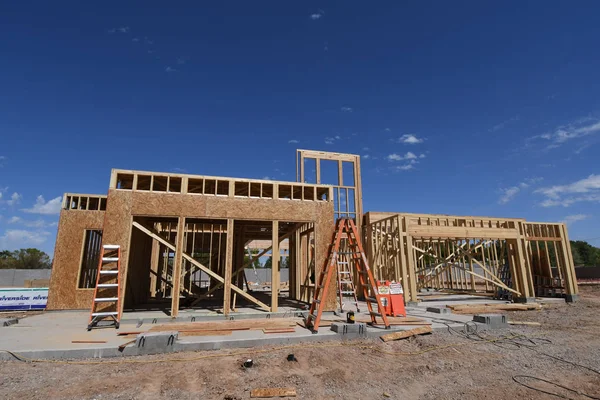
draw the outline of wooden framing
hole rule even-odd
[[[533,223],[518,219],[422,214],[384,213],[370,212],[364,216],[364,234],[368,249],[369,261],[377,279],[399,281],[403,283],[406,301],[417,301],[418,290],[430,287],[447,290],[490,291],[497,293],[508,293],[518,300],[525,300],[538,296],[565,296],[568,300],[578,293],[567,232],[565,224]],[[548,249],[550,242],[554,249],[551,258]],[[553,270],[558,274],[560,278],[553,277]],[[539,248],[546,248],[545,253]]]
[[[353,218],[359,229],[362,222],[363,209],[362,202],[362,193],[360,160],[360,156],[351,154],[306,150],[298,149],[296,156],[296,161],[297,181],[303,183],[309,180],[308,173],[313,171],[306,171],[306,160],[315,160],[314,181],[318,184],[326,183],[333,186],[333,192],[335,219],[344,217],[349,218]],[[325,182],[326,178],[322,178],[322,161],[329,161],[336,162],[336,181]],[[352,172],[352,177],[344,176],[344,163],[349,164]]]
[[[197,273],[209,276],[211,293],[203,298],[221,299],[225,316],[235,308],[236,298],[243,298],[263,310],[276,311],[279,306],[277,297],[280,289],[278,265],[279,243],[287,239],[295,246],[296,229],[311,225],[313,232],[312,253],[318,273],[326,258],[328,246],[334,226],[332,186],[301,183],[136,171],[115,169],[112,173],[108,196],[95,196],[105,199],[106,211],[91,211],[79,205],[90,202],[73,202],[84,195],[69,195],[62,211],[64,219],[88,218],[88,213],[97,213],[96,223],[86,229],[103,229],[103,243],[120,244],[122,251],[122,309],[137,304],[152,304],[169,301],[172,317],[177,316],[181,301],[188,305],[190,297],[200,298],[198,290],[192,283],[192,274]],[[244,246],[253,241],[272,242],[273,263],[270,301],[266,302],[250,294],[243,284]],[[49,309],[88,308],[92,300],[75,302],[66,294],[58,301],[49,303]],[[76,263],[69,264],[60,256],[54,266],[53,276],[62,275],[72,268],[74,285],[77,278]],[[202,246],[217,257],[209,267],[195,260],[194,252]],[[77,240],[77,249],[66,246],[59,238],[57,242],[57,254],[67,249],[70,256],[80,260],[81,242]],[[290,261],[290,271],[296,283],[306,279],[297,269],[295,259]],[[335,307],[335,295],[324,305],[332,311]],[[286,240],[289,253],[303,257],[299,249],[292,249]],[[199,237],[216,242],[199,246]],[[295,288],[289,291],[300,301],[301,292]],[[226,221],[226,232],[221,226],[209,221]],[[51,289],[55,294],[62,290],[57,283]],[[72,230],[62,222],[60,229]],[[83,237],[83,230],[77,230],[77,237]]]

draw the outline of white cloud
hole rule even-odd
[[[505,204],[509,202],[520,192],[520,188],[516,186],[515,186],[504,189],[501,189],[502,193],[503,193],[501,197],[499,198],[498,203],[501,204]]]
[[[136,37],[134,38],[132,38],[132,42],[139,42],[140,39]]]
[[[405,170],[410,170],[414,168],[414,163],[410,163],[401,166],[397,166],[396,169],[398,170],[407,171]]]
[[[7,222],[10,224],[18,223],[22,220],[21,218],[17,216],[14,216],[10,218]]]
[[[176,62],[177,62],[178,65],[182,65],[186,64],[186,63],[188,59],[188,57],[179,57]]]
[[[386,132],[390,132],[392,130],[390,128],[386,128],[384,129]]]
[[[0,167],[3,167],[4,163],[7,159],[7,157],[5,156],[0,156]]]
[[[571,140],[595,134],[600,132],[600,121],[592,118],[583,118],[569,124],[560,126],[549,132],[529,138],[529,141],[542,139],[549,142],[547,149],[557,148]]]
[[[362,156],[364,159],[369,159],[370,157],[370,155],[368,154],[366,154]]]
[[[422,153],[419,155],[420,160],[421,159],[422,159],[426,157],[426,155]]]
[[[292,139],[288,141],[288,143],[293,144],[298,144],[299,142],[299,141],[295,139]]]
[[[318,12],[311,14],[310,17],[312,20],[316,20],[321,19],[324,15],[325,14],[323,10],[318,10]]]
[[[50,233],[43,231],[14,230],[13,230],[5,230],[4,236],[0,236],[0,248],[10,250],[32,246],[38,246],[46,242]]]
[[[404,155],[399,155],[395,153],[388,155],[387,158],[389,161],[393,161],[412,160],[417,158],[417,157],[414,153],[410,152],[408,152]]]
[[[353,108],[345,106],[343,108],[342,106],[340,110],[343,112],[352,112],[353,110]]]
[[[170,66],[168,66],[165,68],[165,72],[169,73],[173,72],[177,72],[178,70]]]
[[[495,132],[504,128],[506,125],[520,120],[520,118],[519,116],[515,116],[502,122],[494,126],[487,131],[491,132]]]
[[[523,181],[513,186],[506,188],[500,188],[501,195],[498,201],[499,204],[506,204],[514,199],[518,193],[543,180],[543,178],[539,177],[535,177],[531,178],[527,178]]]
[[[265,176],[261,178],[264,180],[270,180],[272,179],[268,176]]]
[[[363,147],[362,151],[363,150],[364,151],[368,151],[371,149],[368,147]]]
[[[43,196],[39,195],[37,198],[35,203],[32,208],[28,209],[23,209],[22,211],[29,213],[49,215],[54,214],[59,214],[62,206],[62,197],[60,196],[46,202]]]
[[[123,27],[113,28],[109,29],[108,32],[112,34],[113,33],[128,33],[130,29],[128,26],[121,26]]]
[[[589,215],[581,214],[577,214],[573,215],[569,215],[563,218],[562,222],[568,225],[575,223],[575,222],[584,220],[590,218],[590,216]]]
[[[399,143],[412,144],[417,144],[421,143],[425,140],[421,138],[419,138],[415,135],[410,134],[406,134],[397,139],[398,144]]]
[[[540,203],[544,207],[550,207],[560,205],[566,207],[578,202],[600,202],[600,175],[593,174],[588,177],[566,185],[557,185],[536,190],[535,193],[540,193],[546,196],[546,199]]]
[[[13,206],[20,203],[21,198],[22,200],[22,195],[21,195],[18,193],[14,192],[11,196],[10,200],[7,200],[6,202],[9,206]]]

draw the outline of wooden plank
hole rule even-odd
[[[521,321],[508,321],[508,324],[511,325],[516,325],[533,326],[541,326],[541,323],[537,322]]]
[[[183,245],[184,239],[185,217],[178,217],[178,227],[177,231],[175,255],[173,271],[173,286],[172,291],[171,314],[172,317],[177,317],[179,308],[181,276],[182,264]]]
[[[224,288],[223,311],[226,318],[229,314],[231,309],[231,291],[232,287],[231,284],[233,265],[233,247],[234,225],[234,219],[228,219],[227,222],[226,247],[225,274],[224,272]]]
[[[270,311],[275,313],[278,309],[278,305],[279,285],[280,281],[279,268],[280,259],[279,242],[279,225],[278,221],[272,221],[272,256],[271,279],[271,307]]]
[[[250,398],[264,398],[285,397],[296,397],[296,388],[259,388],[257,389],[253,389],[250,394]]]
[[[433,329],[429,326],[421,327],[403,331],[396,332],[388,334],[381,336],[381,339],[385,342],[403,339],[419,335],[431,333]]]
[[[107,343],[107,341],[105,340],[72,340],[71,343],[84,344],[98,344]]]
[[[294,327],[290,327],[288,328],[263,328],[263,333],[267,334],[278,333],[291,333],[295,332],[295,328]]]
[[[516,229],[496,228],[473,228],[467,227],[445,226],[410,225],[408,225],[408,234],[414,237],[428,237],[451,238],[467,238],[471,239],[492,238],[514,238],[518,237],[518,232]]]

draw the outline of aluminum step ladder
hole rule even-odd
[[[96,283],[87,331],[89,331],[93,328],[108,327],[113,326],[118,330],[120,323],[120,302],[119,298],[120,280],[121,250],[120,245],[103,245],[98,267]],[[108,320],[108,324],[98,324],[100,322]]]
[[[342,244],[346,251],[338,253],[337,268],[338,293],[340,312],[345,312],[344,308],[346,304],[346,300],[355,306],[357,312],[360,312],[360,310],[354,282],[353,273],[351,266],[352,261],[351,259],[356,256],[356,253],[351,252],[348,246],[348,241],[347,238],[343,240]]]
[[[384,309],[378,291],[376,282],[369,267],[367,259],[361,244],[357,229],[352,219],[342,218],[337,221],[328,258],[320,273],[315,289],[314,297],[308,314],[304,321],[306,327],[312,331],[312,333],[317,333],[321,319],[323,310],[322,302],[326,299],[334,270],[336,268],[339,257],[342,236],[346,236],[349,250],[352,254],[349,261],[356,270],[358,274],[365,301],[366,301],[372,325],[377,324],[377,317],[381,318],[386,329],[391,328],[385,312],[378,312]],[[378,307],[376,311],[374,305]]]

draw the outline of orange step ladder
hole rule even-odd
[[[89,321],[87,328],[88,331],[95,327],[106,327],[113,326],[118,330],[120,323],[120,302],[119,298],[120,280],[120,272],[121,250],[119,245],[103,245],[100,256],[95,289],[91,309]],[[111,322],[108,324],[97,325],[98,323],[107,319]]]
[[[360,280],[360,286],[363,291],[363,296],[366,302],[371,320],[371,324],[375,325],[377,322],[376,317],[380,317],[386,329],[391,328],[384,310],[378,291],[377,284],[369,267],[367,259],[361,243],[359,234],[353,220],[348,218],[342,218],[337,221],[329,256],[319,276],[315,289],[314,298],[307,316],[305,320],[305,326],[314,333],[317,334],[322,315],[322,303],[327,296],[334,270],[337,266],[340,250],[342,236],[346,236],[347,240],[347,253],[349,262],[353,264]],[[377,311],[375,311],[373,302],[377,307]]]

